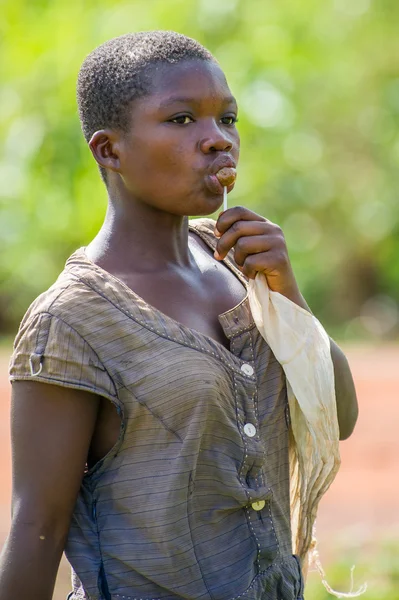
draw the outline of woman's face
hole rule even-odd
[[[130,130],[120,138],[120,173],[126,189],[134,199],[176,215],[209,215],[219,208],[222,202],[223,189],[214,174],[223,167],[235,167],[239,156],[239,137],[235,123],[237,116],[237,104],[230,91],[223,73],[218,65],[210,61],[183,61],[174,65],[162,64],[152,70],[151,94],[132,102]],[[229,192],[234,184],[228,187]]]

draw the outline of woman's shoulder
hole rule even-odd
[[[87,390],[117,402],[115,386],[91,342],[85,334],[87,328],[100,315],[99,303],[103,300],[80,280],[74,277],[64,270],[54,284],[34,300],[24,315],[15,338],[9,365],[9,381],[32,380],[78,389]]]
[[[75,268],[71,268],[71,264],[76,265],[76,259],[81,252],[81,249],[72,254],[68,259],[64,268],[54,282],[45,290],[35,298],[27,309],[22,319],[20,327],[38,316],[42,314],[47,314],[61,318],[67,322],[69,321],[80,307],[85,306],[87,310],[91,302],[97,294],[79,275]]]

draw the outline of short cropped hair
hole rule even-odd
[[[162,63],[174,64],[186,60],[202,60],[215,61],[213,55],[196,40],[175,32],[159,30],[125,34],[104,43],[89,54],[84,61],[79,72],[77,86],[77,98],[80,121],[85,140],[89,141],[94,132],[106,128],[119,129],[126,132],[129,127],[129,109],[132,101],[151,93],[151,82],[150,71],[154,65]],[[105,180],[105,171],[100,168],[103,179]]]

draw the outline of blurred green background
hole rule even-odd
[[[243,203],[284,227],[291,258],[305,298],[330,332],[342,339],[398,339],[399,260],[399,62],[399,3],[393,0],[181,0],[96,0],[90,1],[2,0],[0,24],[0,133],[2,141],[0,159],[0,332],[12,336],[30,301],[54,281],[72,250],[88,243],[101,225],[106,205],[106,192],[80,130],[75,101],[75,84],[81,61],[97,44],[128,31],[159,28],[176,30],[197,38],[215,54],[225,71],[231,87],[239,102],[242,149],[238,183],[229,203]]]
[[[397,342],[399,338],[399,1],[389,0],[74,0],[0,0],[0,279],[0,332],[7,348],[29,303],[54,281],[72,250],[89,242],[101,225],[106,206],[106,191],[81,133],[75,101],[76,75],[85,56],[103,41],[126,32],[150,29],[172,29],[197,38],[218,57],[240,106],[241,159],[237,186],[229,198],[229,204],[244,204],[283,226],[294,268],[305,298],[332,335],[343,341]],[[347,592],[351,562],[358,564],[355,582],[374,581],[364,600],[399,600],[399,543],[376,543],[371,553],[342,557],[342,561],[330,566],[328,580],[334,586]],[[317,576],[311,573],[306,600],[329,599]],[[69,590],[68,576],[63,566],[60,577]]]

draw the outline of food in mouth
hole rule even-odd
[[[231,167],[225,167],[221,169],[216,173],[216,176],[221,185],[225,187],[230,185],[233,184],[236,178],[236,169]]]

